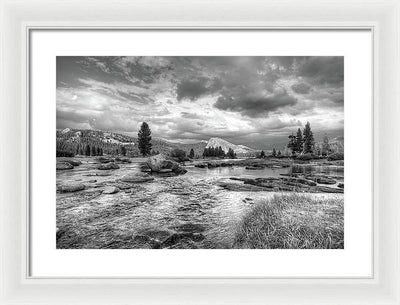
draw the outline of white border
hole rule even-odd
[[[68,31],[31,31],[31,235],[31,276],[36,277],[185,277],[206,277],[210,278],[239,277],[324,277],[372,277],[372,203],[371,190],[372,155],[369,150],[360,151],[360,147],[372,147],[372,90],[371,86],[372,52],[372,33],[367,30],[325,31],[253,30],[197,31]],[[95,55],[126,55],[206,55],[287,56],[294,55],[345,56],[345,158],[346,162],[345,171],[345,250],[200,250],[192,251],[170,250],[66,250],[55,249],[54,229],[55,225],[55,192],[48,192],[55,180],[54,140],[55,124],[55,68],[56,56]],[[346,124],[353,120],[357,120],[357,124]]]
[[[0,283],[0,304],[22,304],[179,304],[186,303],[209,304],[338,304],[400,304],[400,276],[399,261],[400,251],[399,227],[400,208],[398,202],[400,195],[400,148],[398,143],[393,143],[393,130],[400,130],[399,75],[400,2],[396,0],[367,1],[359,0],[331,0],[263,1],[249,0],[244,4],[237,0],[212,2],[188,0],[183,3],[177,0],[134,1],[116,0],[111,2],[104,0],[93,2],[88,0],[52,1],[50,5],[43,0],[31,0],[13,1],[0,0],[0,53],[1,68],[0,72],[1,92],[0,133],[5,145],[0,145],[0,249]],[[27,71],[28,29],[37,28],[57,29],[64,28],[86,29],[105,28],[146,28],[150,27],[169,28],[217,27],[222,28],[312,28],[316,29],[333,28],[371,28],[374,32],[374,234],[374,279],[325,280],[321,279],[301,280],[292,279],[272,280],[222,279],[218,280],[186,279],[159,279],[147,280],[137,279],[33,279],[28,276],[27,217],[28,182],[27,143],[29,132],[27,118],[28,109]]]

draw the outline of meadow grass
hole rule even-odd
[[[314,197],[307,195],[291,194],[289,195],[276,195],[269,200],[264,200],[257,203],[253,207],[243,218],[238,226],[235,238],[234,248],[291,249],[344,249],[344,203],[343,197],[337,196],[332,198]]]

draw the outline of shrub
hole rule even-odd
[[[173,149],[170,153],[171,158],[178,162],[182,162],[186,160],[186,152],[180,149]]]
[[[335,152],[337,153],[333,153],[329,155],[327,159],[329,160],[327,161],[343,160],[344,160],[344,155],[343,153]]]
[[[307,161],[311,160],[315,158],[315,156],[309,153],[305,154],[299,155],[295,158],[302,161]]]
[[[57,150],[56,153],[56,157],[73,157],[75,156],[74,153],[73,153],[69,151],[65,151]]]

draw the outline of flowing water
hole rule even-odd
[[[57,194],[57,227],[73,229],[76,236],[71,247],[80,248],[95,248],[130,247],[128,240],[146,230],[174,230],[182,226],[190,226],[194,231],[203,235],[204,239],[196,243],[199,248],[230,248],[234,240],[234,234],[242,216],[257,200],[270,198],[276,193],[263,191],[259,192],[229,191],[218,186],[219,181],[229,181],[233,183],[242,183],[229,180],[230,176],[248,178],[279,176],[283,174],[312,170],[307,168],[297,168],[293,167],[272,169],[268,168],[260,170],[248,170],[243,167],[236,167],[198,168],[190,165],[185,168],[189,171],[184,175],[172,177],[155,177],[154,181],[134,185],[134,187],[125,189],[119,180],[125,174],[140,171],[140,163],[120,164],[120,169],[109,171],[101,171],[110,176],[93,176],[100,171],[95,168],[99,165],[91,159],[82,159],[83,164],[71,170],[57,171],[57,185],[78,182],[85,184],[86,190],[74,193]],[[102,194],[101,191],[105,185],[118,185],[121,189],[117,194]],[[341,178],[344,173],[329,168],[328,172]]]

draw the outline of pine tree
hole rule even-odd
[[[315,143],[313,133],[311,130],[310,124],[311,123],[307,122],[304,129],[303,136],[303,143],[304,141],[303,148],[303,153],[313,153],[314,149],[314,145]]]
[[[277,154],[278,157],[281,157],[282,155],[281,151],[279,150]]]
[[[265,152],[262,150],[259,157],[261,158],[265,158]]]
[[[208,149],[206,148],[204,148],[202,156],[203,158],[207,157],[208,153]]]
[[[86,145],[85,152],[85,156],[90,156],[90,147],[87,143]]]
[[[138,133],[138,146],[139,150],[142,155],[142,156],[146,156],[150,154],[152,146],[151,141],[151,131],[147,123],[143,122]]]
[[[214,147],[210,147],[209,150],[209,155],[212,157],[214,157],[215,153]]]
[[[97,153],[96,149],[96,148],[97,147],[93,146],[91,148],[91,156],[96,156],[96,151]]]
[[[274,157],[276,157],[276,150],[277,149],[273,148],[272,155]]]
[[[192,159],[194,158],[194,151],[192,147],[189,154],[189,158]]]
[[[295,150],[296,152],[301,153],[303,150],[303,137],[302,132],[300,128],[299,127],[297,132],[296,139],[296,145]]]
[[[227,157],[231,159],[235,159],[236,157],[236,155],[233,149],[231,148],[229,148],[227,155]]]
[[[101,148],[97,147],[97,152],[96,150],[97,156],[100,156],[100,149]]]
[[[224,151],[221,146],[219,146],[218,151],[218,156],[220,157],[224,157],[225,154]]]
[[[296,140],[296,136],[293,135],[293,133],[287,138],[289,138],[289,142],[287,146],[291,151],[293,155],[296,151],[297,144]]]
[[[126,148],[123,146],[121,146],[121,150],[119,151],[121,151],[121,155],[126,156]]]

